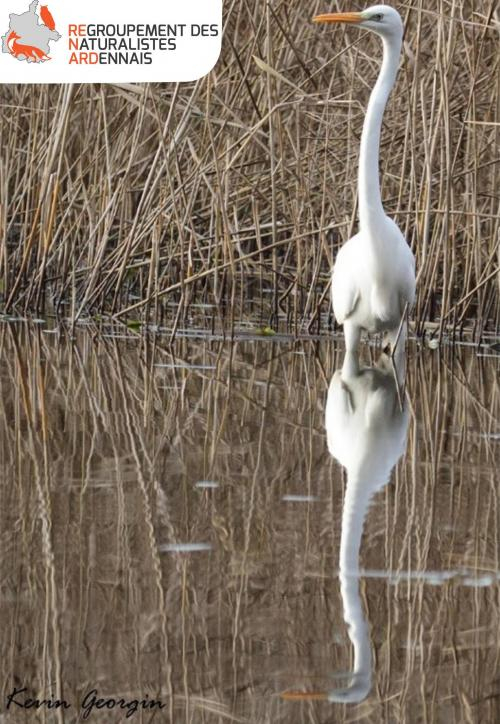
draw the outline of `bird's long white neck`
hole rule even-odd
[[[384,212],[381,200],[379,173],[379,151],[381,127],[384,111],[398,71],[402,40],[398,35],[389,39],[383,38],[383,60],[379,76],[370,96],[362,132],[359,166],[358,188],[360,227],[367,230]]]
[[[357,702],[362,701],[368,694],[371,687],[372,665],[372,656],[368,625],[364,612],[359,589],[359,554],[364,522],[373,492],[364,476],[352,475],[348,470],[348,479],[343,511],[339,563],[339,577],[345,620],[354,651],[354,663],[351,680],[348,687],[339,698],[335,689],[330,693],[329,700]]]
[[[365,518],[373,495],[377,487],[381,487],[386,480],[384,479],[377,485],[367,484],[367,479],[363,476],[353,475],[348,472],[348,480],[342,518],[342,529],[339,560],[341,591],[344,609],[344,618],[349,627],[349,634],[354,646],[354,671],[358,674],[362,672],[368,677],[371,670],[371,652],[368,633],[368,628],[359,592],[359,556]]]

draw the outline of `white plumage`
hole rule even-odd
[[[415,294],[415,269],[414,256],[399,228],[385,213],[381,202],[378,165],[380,136],[383,113],[397,74],[401,50],[403,27],[400,15],[390,6],[376,5],[361,13],[333,13],[316,16],[315,22],[355,24],[376,33],[382,38],[384,51],[381,70],[370,97],[362,132],[358,179],[358,194],[360,231],[343,245],[337,256],[332,275],[332,301],[335,317],[344,327],[347,352],[357,350],[362,330],[372,333],[383,332],[393,351],[401,324],[400,346],[403,350],[406,333],[406,324],[402,319],[405,309],[412,306]]]

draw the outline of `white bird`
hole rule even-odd
[[[376,5],[362,12],[320,14],[312,20],[317,23],[348,23],[373,32],[381,37],[383,44],[383,60],[379,76],[370,96],[362,132],[360,151],[358,180],[359,232],[345,243],[337,255],[332,275],[332,305],[337,322],[344,325],[346,352],[354,352],[358,347],[362,331],[384,334],[384,345],[389,344],[393,353],[397,341],[399,350],[404,350],[406,335],[406,322],[403,318],[405,310],[412,306],[415,294],[415,263],[413,254],[397,225],[385,214],[381,199],[379,177],[379,149],[382,120],[385,107],[396,78],[402,46],[403,26],[399,13],[390,6]]]

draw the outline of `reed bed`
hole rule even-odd
[[[1,331],[0,418],[0,589],[2,630],[0,665],[2,702],[15,684],[28,686],[32,696],[62,696],[74,704],[95,685],[102,696],[160,698],[168,707],[158,717],[137,714],[133,720],[211,724],[230,722],[402,722],[498,722],[499,590],[498,430],[500,402],[496,360],[460,350],[444,357],[430,351],[409,360],[408,390],[412,411],[406,455],[398,463],[390,484],[377,494],[366,517],[361,552],[361,567],[395,572],[397,577],[363,578],[361,589],[373,649],[373,691],[363,703],[349,706],[281,701],[279,693],[289,688],[331,688],[334,673],[350,669],[352,652],[343,617],[337,571],[344,486],[343,472],[327,452],[323,410],[328,383],[342,356],[332,345],[307,342],[290,345],[178,341],[167,350],[139,335],[123,340],[78,330],[73,341],[34,329],[4,325]],[[186,554],[167,552],[168,544],[211,543],[211,550]],[[62,724],[78,721],[73,710],[52,712],[46,721]],[[320,502],[295,503],[282,500],[286,494],[313,494]],[[35,720],[35,712],[8,712],[9,724]],[[456,571],[452,578],[432,580],[430,571]],[[195,487],[201,480],[219,483],[216,489]]]
[[[56,314],[72,320],[103,316],[144,323],[193,324],[200,305],[213,305],[218,325],[229,328],[240,322],[285,327],[295,333],[332,328],[328,299],[329,273],[337,249],[356,229],[356,174],[359,140],[369,91],[376,77],[381,51],[377,39],[349,28],[321,29],[311,24],[313,14],[331,7],[323,2],[227,0],[225,8],[222,56],[213,71],[199,81],[178,85],[5,86],[0,89],[0,281],[3,312]],[[405,22],[405,50],[398,81],[386,114],[381,148],[383,196],[387,211],[399,222],[417,257],[418,297],[413,316],[417,335],[428,328],[439,333],[470,334],[477,340],[499,331],[499,279],[500,19],[493,0],[417,1],[398,5]],[[353,3],[341,0],[333,6],[340,10],[353,9]]]

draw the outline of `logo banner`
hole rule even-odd
[[[140,0],[136,3],[119,0],[87,0],[81,3],[58,0],[6,0],[0,11],[0,81],[4,83],[54,83],[111,82],[115,83],[189,81],[200,78],[212,69],[220,55],[222,28],[222,0],[167,0],[161,4],[154,0]]]

